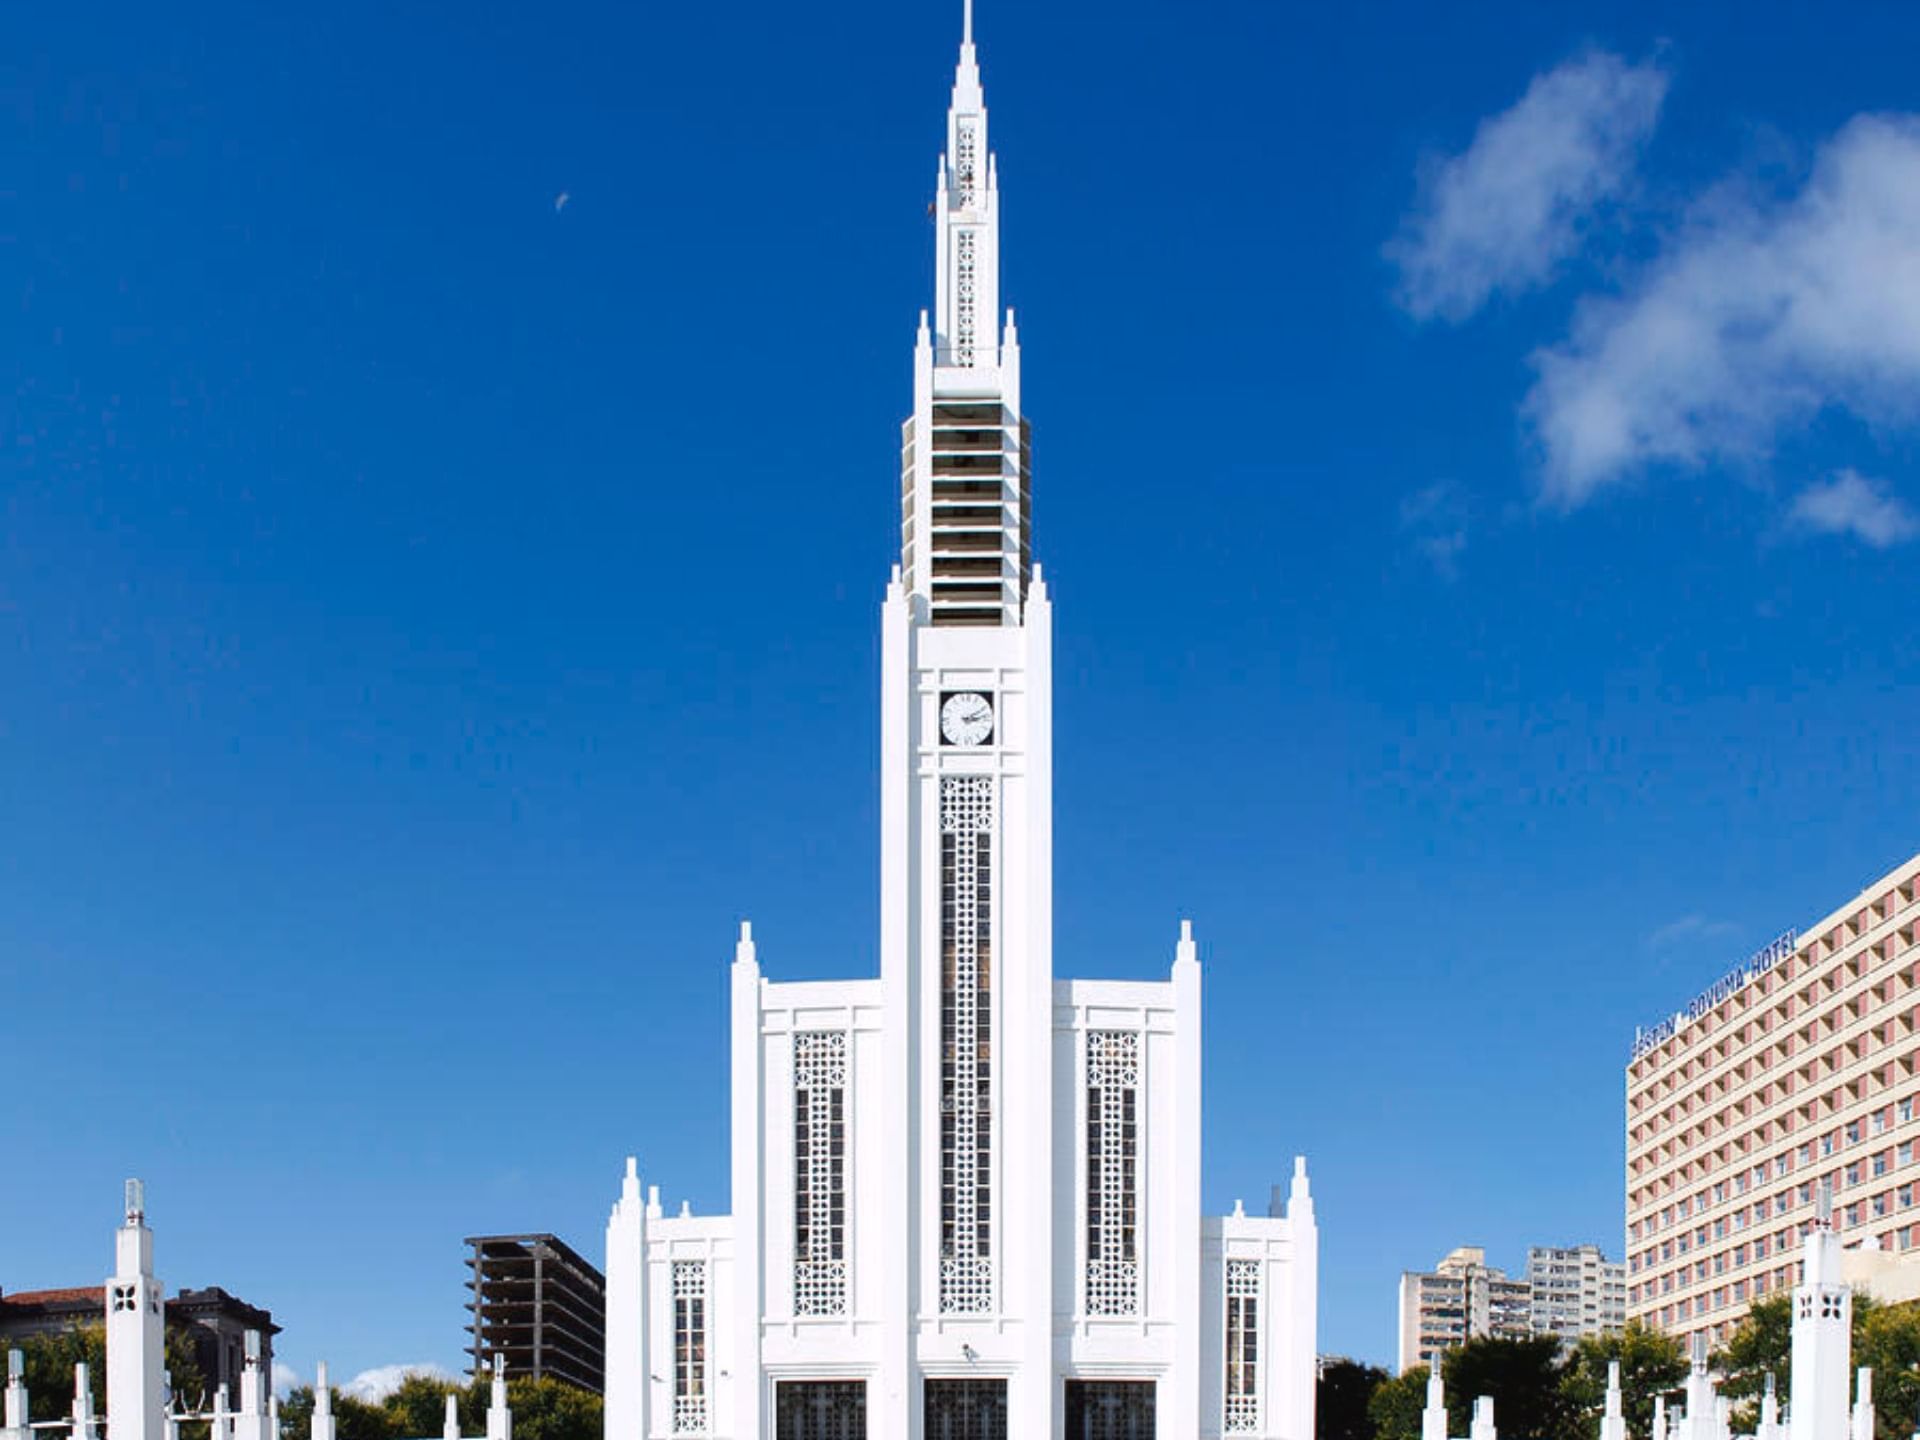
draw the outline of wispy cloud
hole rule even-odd
[[[1440,481],[1402,498],[1399,511],[1399,526],[1413,547],[1434,569],[1441,578],[1450,581],[1457,578],[1460,557],[1467,545],[1467,507],[1463,496],[1452,482]]]
[[[1803,189],[1772,202],[1724,186],[1704,201],[1627,294],[1583,302],[1568,339],[1534,356],[1537,378],[1524,407],[1542,458],[1544,495],[1564,508],[1578,505],[1607,485],[1655,463],[1697,468],[1712,461],[1760,459],[1784,430],[1835,406],[1879,425],[1920,422],[1920,120],[1910,116],[1864,116],[1850,122],[1820,150]]]
[[[273,1392],[283,1396],[289,1391],[304,1383],[301,1376],[290,1366],[276,1360],[272,1363],[271,1384]]]
[[[417,1375],[436,1380],[453,1382],[456,1378],[441,1367],[428,1363],[386,1365],[362,1371],[338,1387],[342,1393],[370,1403],[377,1403],[391,1396],[408,1377]]]
[[[1656,929],[1646,938],[1647,949],[1658,952],[1671,949],[1684,944],[1724,938],[1736,934],[1739,928],[1734,922],[1711,919],[1701,913],[1689,913]]]
[[[1789,524],[1801,532],[1850,536],[1873,548],[1885,549],[1920,536],[1920,517],[1882,482],[1872,480],[1849,468],[1838,472],[1830,481],[1810,485],[1796,496],[1789,512]]]
[[[1591,51],[1535,78],[1515,106],[1482,122],[1466,151],[1427,164],[1413,210],[1385,252],[1400,271],[1399,303],[1417,319],[1465,320],[1497,293],[1518,293],[1543,283],[1576,247],[1594,210],[1623,191],[1656,124],[1670,76],[1655,62],[1632,64],[1611,53]]]

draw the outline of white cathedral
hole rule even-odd
[[[631,1161],[607,1230],[606,1440],[691,1436],[725,1440],[1193,1440],[1224,1435],[1312,1440],[1318,1236],[1303,1162],[1296,1161],[1283,1216],[1201,1215],[1201,967],[1184,922],[1166,981],[1056,980],[1052,961],[1052,605],[1031,552],[1029,451],[1016,324],[999,310],[997,182],[968,4],[937,196],[937,304],[917,330],[913,415],[903,426],[901,555],[883,605],[880,978],[794,984],[765,978],[743,924],[731,973],[731,1215],[667,1215]]]

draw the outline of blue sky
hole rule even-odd
[[[105,1274],[122,1176],[144,1174],[169,1285],[219,1284],[275,1310],[296,1372],[460,1359],[464,1234],[550,1227],[594,1255],[625,1154],[697,1210],[724,1207],[724,981],[735,923],[750,915],[774,976],[868,974],[875,968],[877,619],[896,523],[895,449],[916,314],[931,294],[930,198],[958,5],[393,7],[39,5],[10,16],[0,75],[0,255],[7,295],[0,471],[0,1003],[6,1029],[0,1287],[83,1283]],[[1920,106],[1912,7],[1151,4],[981,4],[978,22],[1036,439],[1036,542],[1057,599],[1057,957],[1062,974],[1157,975],[1192,915],[1208,972],[1206,1203],[1258,1202],[1308,1153],[1324,1223],[1322,1348],[1391,1361],[1396,1273],[1470,1242],[1517,1266],[1528,1242],[1621,1244],[1621,1070],[1634,1023],[1656,1018],[1783,927],[1810,921],[1919,848]]]

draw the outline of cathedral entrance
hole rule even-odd
[[[1066,1440],[1155,1440],[1155,1381],[1089,1381],[1069,1379],[1066,1383]]]
[[[925,1383],[924,1440],[1008,1440],[1007,1384],[1003,1379],[927,1379]]]
[[[777,1382],[775,1389],[775,1440],[867,1440],[865,1382],[857,1381],[823,1381]]]

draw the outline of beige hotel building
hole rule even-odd
[[[1701,995],[1686,1010],[1639,1034],[1626,1073],[1626,1218],[1628,1315],[1683,1337],[1705,1329],[1717,1340],[1759,1299],[1797,1284],[1801,1238],[1812,1219],[1818,1181],[1833,1181],[1836,1226],[1850,1250],[1849,1276],[1878,1272],[1904,1291],[1920,1270],[1920,1113],[1920,855],[1805,930],[1789,932]]]

